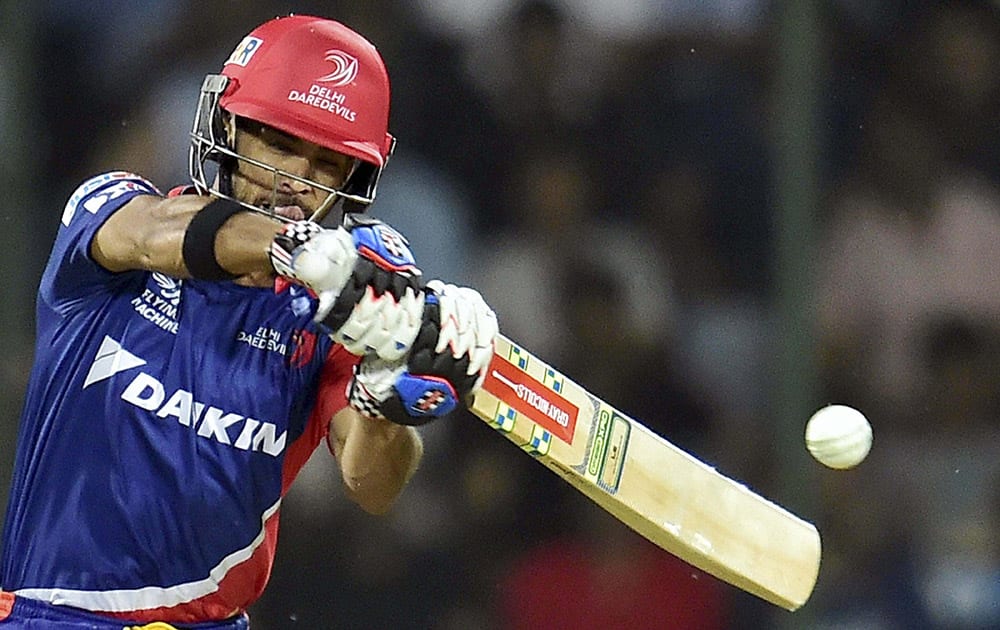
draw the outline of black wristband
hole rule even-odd
[[[231,280],[238,277],[223,268],[215,257],[215,241],[218,231],[230,217],[245,210],[241,205],[231,200],[218,198],[205,205],[193,218],[186,229],[182,249],[182,254],[185,265],[192,278],[213,281]]]

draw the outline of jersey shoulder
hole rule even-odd
[[[71,195],[64,208],[61,220],[62,225],[68,226],[81,209],[92,214],[97,214],[99,210],[109,202],[130,193],[162,195],[158,188],[142,176],[126,171],[112,171],[92,177],[81,184]]]

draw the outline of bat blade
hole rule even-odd
[[[820,537],[814,526],[715,470],[595,396],[501,334],[497,339],[496,351],[482,389],[476,394],[471,411],[617,518],[660,547],[709,574],[787,610],[796,610],[807,601],[817,581],[821,551]]]

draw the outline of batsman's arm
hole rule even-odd
[[[389,510],[416,470],[423,455],[423,442],[414,428],[393,423],[383,418],[373,418],[365,416],[352,407],[346,407],[333,416],[328,442],[339,464],[345,489],[349,497],[366,511],[373,514],[384,514]]]
[[[181,278],[192,277],[184,258],[184,241],[192,220],[211,200],[204,196],[186,195],[165,198],[152,195],[137,195],[109,217],[96,234],[91,245],[91,252],[96,261],[110,271],[143,270],[154,271]],[[261,214],[249,212],[238,212],[226,218],[214,236],[215,259],[222,268],[245,282],[269,286],[274,273],[268,255],[269,245],[282,227],[281,223]]]

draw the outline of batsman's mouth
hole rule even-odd
[[[292,205],[278,206],[271,209],[266,204],[262,206],[265,210],[269,210],[280,217],[294,221],[304,220],[306,216],[305,212],[298,206]]]

